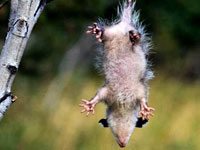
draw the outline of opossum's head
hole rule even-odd
[[[107,119],[108,125],[110,128],[112,132],[114,137],[115,137],[117,143],[118,143],[120,147],[125,147],[127,144],[133,132],[136,125],[138,119],[137,117],[137,113],[133,111],[117,111],[110,109],[108,109],[107,112]]]

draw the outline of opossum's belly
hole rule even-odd
[[[145,59],[128,57],[129,58],[125,58],[116,60],[111,60],[109,61],[104,65],[105,77],[107,81],[113,83],[111,82],[122,84],[127,84],[127,82],[133,82],[140,80],[143,76],[145,72],[146,68],[146,64]]]
[[[112,61],[108,63],[107,64],[106,68],[107,67],[105,71],[105,75],[106,81],[113,92],[113,98],[118,101],[121,102],[126,101],[132,101],[137,99],[138,95],[142,95],[140,93],[140,81],[144,74],[146,68],[145,65],[145,60],[138,60],[131,58],[133,59],[127,58],[123,58],[125,59],[119,59],[115,62]]]

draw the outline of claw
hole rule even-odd
[[[93,33],[90,31],[86,31],[87,34]]]
[[[97,34],[96,37],[97,39],[101,37],[101,34]]]
[[[87,110],[84,109],[80,111],[82,112],[80,113],[83,113]]]
[[[98,39],[99,42],[103,42],[102,39]]]
[[[90,102],[86,100],[82,100],[82,102],[88,104]]]

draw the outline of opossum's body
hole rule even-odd
[[[95,34],[97,39],[101,42],[103,42],[103,48],[101,54],[101,70],[105,78],[105,83],[103,87],[97,92],[96,96],[89,101],[83,100],[83,103],[80,105],[84,108],[83,112],[94,112],[94,107],[99,101],[104,101],[108,107],[106,116],[108,125],[111,129],[114,136],[116,140],[121,147],[125,147],[135,127],[138,120],[139,115],[141,115],[143,119],[149,119],[149,116],[151,116],[154,109],[149,107],[146,105],[147,101],[148,91],[147,82],[149,79],[151,73],[148,68],[146,57],[150,44],[149,39],[144,32],[144,29],[141,25],[138,20],[139,15],[136,11],[132,16],[132,10],[134,6],[133,2],[129,0],[125,3],[123,8],[121,17],[118,23],[110,26],[100,27],[96,23],[92,26],[89,27],[88,33]]]

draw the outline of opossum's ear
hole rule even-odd
[[[137,33],[132,30],[130,30],[129,33],[129,38],[132,44],[134,45],[140,41],[141,35],[141,34],[137,32]]]
[[[149,121],[146,119],[143,120],[141,116],[139,119],[138,117],[138,121],[136,123],[136,127],[140,128],[144,127],[142,126],[144,125]]]
[[[98,123],[100,124],[105,128],[109,127],[107,120],[108,119],[100,119]]]

